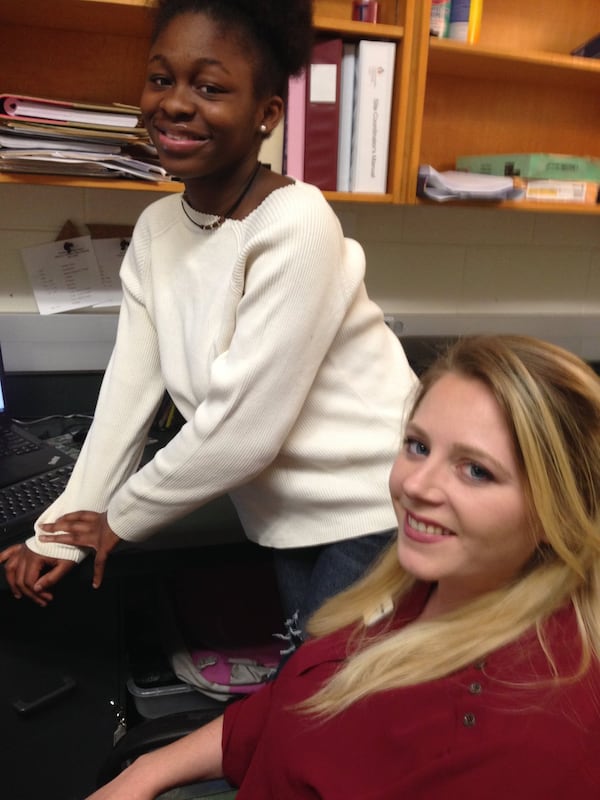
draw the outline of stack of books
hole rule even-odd
[[[290,81],[283,139],[282,170],[285,174],[313,184],[326,191],[377,193],[386,193],[392,97],[393,93],[396,47],[394,42],[365,40],[349,43],[338,37],[318,39],[313,48],[311,62],[307,70]]]
[[[116,104],[101,105],[3,93],[0,97],[0,171],[75,175],[93,177],[119,177],[158,181],[169,180],[169,176],[159,164],[155,150],[141,121],[141,116],[139,107]]]
[[[457,170],[485,175],[510,177],[523,187],[523,199],[548,202],[594,204],[598,203],[600,187],[600,158],[547,153],[511,153],[509,154],[473,155],[458,157],[456,163]]]

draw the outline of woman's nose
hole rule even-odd
[[[163,95],[161,99],[161,106],[165,113],[172,118],[184,117],[188,118],[194,115],[195,111],[195,107],[188,88],[183,86],[173,85]]]
[[[424,500],[433,503],[438,503],[442,501],[444,497],[444,486],[441,466],[435,464],[428,459],[412,465],[410,470],[405,473],[402,483],[402,490],[407,496]]]

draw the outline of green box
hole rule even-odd
[[[456,165],[457,170],[500,176],[518,176],[528,179],[538,179],[600,181],[600,158],[581,157],[558,154],[530,153],[518,153],[516,154],[502,154],[463,156],[457,158]]]

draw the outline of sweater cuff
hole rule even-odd
[[[26,546],[33,552],[42,557],[53,559],[54,558],[68,560],[78,563],[82,562],[87,555],[87,551],[82,548],[56,542],[40,542],[36,535],[26,541]]]

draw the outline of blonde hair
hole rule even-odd
[[[477,661],[534,627],[552,665],[552,657],[543,638],[542,624],[555,611],[571,599],[578,619],[582,653],[580,671],[584,672],[592,656],[600,656],[600,378],[582,360],[563,349],[535,338],[519,336],[476,336],[459,339],[423,376],[410,416],[433,384],[448,372],[479,380],[491,390],[504,414],[522,472],[523,485],[531,513],[532,523],[544,532],[544,540],[534,557],[510,584],[482,596],[454,612],[429,621],[417,622],[369,641],[365,621],[374,610],[391,601],[396,605],[416,583],[399,565],[394,544],[359,583],[328,601],[309,621],[309,634],[320,637],[346,626],[354,626],[350,655],[342,668],[303,707],[312,712],[329,716],[372,693],[434,680]]]

